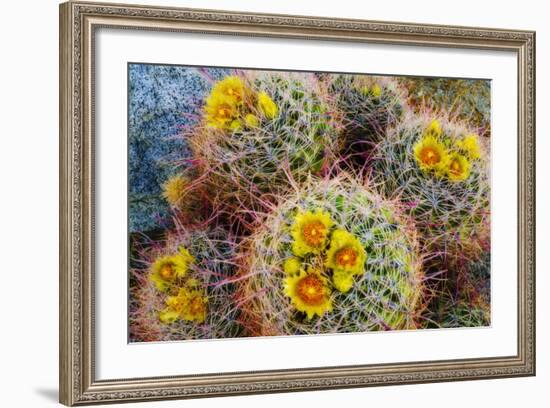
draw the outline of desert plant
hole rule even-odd
[[[405,95],[394,78],[366,75],[335,74],[325,76],[324,80],[328,82],[328,89],[336,107],[342,124],[341,129],[343,141],[342,155],[357,168],[362,169],[366,164],[374,147],[386,134],[389,129],[399,123],[407,109]]]
[[[451,297],[446,307],[446,311],[444,317],[439,326],[441,328],[479,327],[488,326],[490,322],[489,304],[481,305],[472,304],[462,299],[454,301]]]
[[[425,312],[425,317],[423,321],[427,327],[441,327],[445,328],[466,327],[477,327],[490,325],[491,319],[491,310],[490,306],[491,290],[490,253],[487,253],[477,261],[472,262],[458,275],[458,279],[443,282],[443,289],[439,296],[433,298],[431,303]]]
[[[215,203],[232,206],[226,213],[232,216],[263,207],[275,195],[288,188],[292,180],[303,181],[310,174],[320,172],[328,159],[337,151],[338,135],[326,101],[325,92],[317,79],[312,75],[296,73],[284,73],[247,71],[238,75],[229,76],[215,84],[206,99],[202,124],[194,129],[190,137],[191,148],[202,174],[206,174]]]
[[[266,216],[262,224],[243,244],[239,294],[244,323],[250,335],[285,335],[367,331],[415,328],[417,315],[423,304],[423,273],[414,230],[393,203],[386,201],[350,176],[343,173],[332,179],[311,178],[284,197]]]
[[[233,294],[235,286],[233,282],[235,269],[232,262],[234,244],[224,231],[219,229],[210,231],[178,229],[168,235],[166,240],[149,243],[141,248],[139,259],[133,262],[134,266],[131,270],[129,315],[130,341],[161,341],[195,339],[228,338],[238,336],[241,330],[236,321],[238,312],[235,306]]]
[[[373,154],[371,176],[379,191],[387,198],[400,200],[407,209],[408,214],[413,218],[418,229],[423,251],[439,268],[460,266],[479,259],[490,246],[489,224],[490,220],[490,190],[488,150],[481,138],[464,125],[442,117],[435,118],[429,115],[419,116],[410,116],[378,143]]]

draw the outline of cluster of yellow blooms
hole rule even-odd
[[[278,114],[278,107],[268,94],[262,91],[257,93],[245,85],[242,79],[237,76],[228,76],[215,84],[206,100],[205,113],[207,125],[218,129],[235,131],[240,129],[244,126],[251,128],[259,126],[261,121],[262,117],[270,120],[276,118]]]
[[[363,246],[355,236],[344,229],[338,228],[330,231],[334,224],[328,213],[318,209],[314,212],[310,211],[297,213],[291,228],[293,256],[286,259],[283,265],[283,269],[286,274],[284,282],[285,294],[290,297],[291,302],[298,311],[306,313],[309,320],[316,314],[320,316],[332,310],[331,285],[339,291],[346,294],[352,287],[354,282],[353,276],[364,274],[364,266],[366,259],[366,252]],[[310,268],[306,271],[302,266],[303,257],[312,256],[320,256],[319,267]],[[333,271],[330,280],[326,274],[329,270]]]
[[[159,317],[163,323],[170,323],[179,319],[189,321],[194,321],[201,323],[205,321],[207,308],[207,299],[198,281],[192,278],[188,278],[188,272],[191,265],[196,261],[186,248],[180,247],[177,253],[163,256],[155,260],[151,267],[151,271],[149,278],[155,285],[158,290],[163,292],[167,292],[171,294],[166,300],[166,308],[160,312]]]
[[[434,172],[437,176],[446,177],[451,181],[457,182],[466,180],[470,176],[471,161],[481,158],[481,151],[478,141],[478,136],[474,134],[469,134],[463,137],[459,140],[453,143],[451,138],[445,136],[439,121],[433,120],[424,131],[422,137],[413,147],[415,159],[421,170],[428,172]]]

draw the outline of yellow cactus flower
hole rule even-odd
[[[291,300],[292,305],[299,311],[307,314],[307,318],[310,319],[315,315],[322,316],[324,313],[332,311],[332,303],[330,289],[325,278],[317,271],[311,271],[307,273],[302,269],[299,274],[294,276],[287,276],[284,281],[284,292]]]
[[[432,136],[424,136],[421,140],[416,143],[413,148],[416,161],[421,169],[425,171],[434,170],[439,173],[444,170],[448,160],[448,154],[445,146],[434,137]]]
[[[162,186],[163,190],[163,196],[170,205],[174,207],[178,207],[181,205],[182,201],[185,196],[187,188],[189,184],[189,179],[180,175],[176,175],[169,178]]]
[[[342,229],[337,229],[332,234],[330,242],[330,247],[326,255],[325,266],[334,270],[335,271],[342,271],[352,275],[359,275],[364,273],[364,265],[367,257],[365,249],[359,240],[352,234]]]
[[[245,123],[246,123],[248,127],[255,128],[253,127],[258,127],[260,123],[258,117],[253,114],[247,114],[245,117]]]
[[[318,254],[325,248],[327,241],[329,230],[333,223],[328,212],[318,209],[314,212],[308,211],[299,213],[295,216],[294,223],[291,228],[291,234],[294,240],[292,246],[292,250],[295,255],[300,257],[310,253]]]
[[[262,91],[258,95],[258,106],[264,116],[268,119],[273,119],[277,116],[278,112],[278,107],[268,94]]]
[[[468,134],[460,141],[456,143],[459,149],[464,151],[470,159],[479,159],[481,156],[481,150],[478,141],[478,136],[475,134]]]
[[[231,123],[235,120],[238,115],[238,111],[234,99],[228,97],[217,93],[213,93],[207,98],[205,107],[206,121],[208,126],[225,130],[231,128]]]
[[[230,100],[236,104],[241,104],[245,97],[245,87],[244,83],[240,77],[236,76],[229,76],[221,80],[216,83],[212,89],[211,94],[221,96]]]
[[[424,131],[424,136],[427,137],[431,136],[432,137],[437,139],[438,138],[442,135],[443,131],[440,123],[437,119],[433,119]]]
[[[447,171],[447,175],[450,180],[456,182],[465,180],[469,177],[470,173],[470,169],[471,165],[467,158],[459,154],[455,153],[451,155],[451,156],[448,162]]]
[[[170,296],[166,301],[166,308],[160,312],[159,317],[163,323],[171,323],[177,320],[182,320],[200,323],[204,322],[206,316],[208,299],[206,298],[201,290],[191,289],[186,287],[180,288],[177,296]]]
[[[155,283],[158,290],[163,291],[167,290],[176,280],[184,277],[189,269],[190,264],[194,263],[194,259],[188,251],[184,248],[180,248],[179,252],[173,255],[166,255],[159,258],[154,261],[151,267],[151,273],[149,276],[150,280]]]
[[[347,293],[353,286],[354,282],[353,275],[345,271],[337,270],[333,272],[332,278],[332,282],[335,288],[339,291],[343,293]]]
[[[283,269],[285,273],[290,275],[295,274],[296,274],[300,271],[301,265],[301,260],[295,257],[290,257],[285,260],[283,264]]]
[[[381,88],[378,84],[375,84],[371,87],[371,91],[374,97],[378,98],[380,97],[382,93],[382,89]]]

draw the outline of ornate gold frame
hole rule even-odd
[[[535,375],[535,32],[525,31],[306,17],[203,10],[76,2],[60,4],[60,401],[66,405],[277,392],[506,377]],[[419,45],[513,51],[518,55],[518,201],[519,205],[518,250],[518,347],[516,355],[489,358],[283,370],[275,371],[148,378],[96,380],[94,373],[94,282],[93,205],[94,190],[93,63],[94,34],[97,27],[107,27],[257,36],[367,42],[407,45]]]

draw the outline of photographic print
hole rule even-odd
[[[491,84],[490,80],[376,75],[357,73],[304,72],[128,63],[128,154],[129,302],[128,307],[129,343],[267,336],[313,335],[381,331],[487,327],[491,325],[491,159]]]

